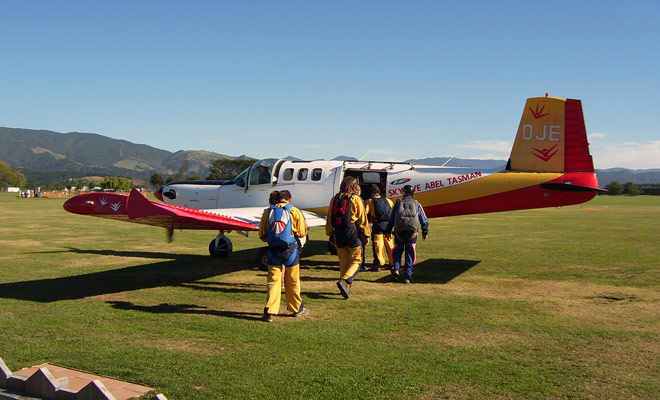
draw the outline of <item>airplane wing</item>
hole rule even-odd
[[[185,207],[170,205],[149,200],[134,188],[128,196],[122,194],[97,192],[78,195],[66,201],[64,205],[65,210],[74,213],[162,227],[169,229],[200,229],[233,231],[255,231],[259,229],[259,223],[265,207],[253,207],[201,210]],[[303,210],[308,226],[318,226],[326,224],[323,216]]]
[[[134,188],[128,196],[114,193],[87,193],[76,196],[66,201],[63,207],[70,212],[85,215],[90,215],[105,218],[158,226],[170,229],[197,229],[220,230],[255,231],[259,229],[258,220],[256,224],[233,216],[218,213],[219,210],[207,211],[165,204],[149,200]],[[260,208],[262,213],[264,208]]]
[[[229,215],[238,220],[255,225],[259,228],[260,221],[264,211],[265,207],[244,207],[240,208],[228,208],[204,210],[206,211],[216,213]],[[316,226],[324,226],[326,222],[325,216],[308,211],[302,210],[301,211],[309,227]]]

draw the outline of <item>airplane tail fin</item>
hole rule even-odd
[[[507,168],[510,170],[536,172],[581,173],[594,173],[593,161],[589,151],[581,102],[577,100],[545,97],[527,99]]]

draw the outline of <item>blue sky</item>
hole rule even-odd
[[[374,160],[399,160],[440,156],[507,159],[526,98],[545,95],[582,99],[595,167],[660,168],[659,102],[660,74],[660,1],[643,1],[317,1],[36,1],[4,0],[0,2],[0,126],[68,132],[89,132],[169,150],[207,150],[234,156],[245,154],[256,158],[293,156],[310,159],[347,155]]]

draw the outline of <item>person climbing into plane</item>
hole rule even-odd
[[[384,268],[387,261],[391,267],[393,265],[392,252],[394,245],[392,238],[385,235],[393,204],[391,200],[380,196],[380,188],[375,183],[370,186],[371,196],[367,201],[366,206],[366,211],[369,222],[372,223],[372,247],[374,259],[371,271],[379,271],[380,268]]]
[[[365,236],[359,230],[359,234],[361,243],[361,262],[358,269],[358,272],[364,272],[368,270],[366,266],[366,245],[367,241]],[[365,212],[367,215],[367,221],[368,219],[368,212],[366,208],[366,204],[362,196],[361,187],[359,184],[356,189],[356,193],[355,194],[359,197],[362,202],[363,207],[365,207]]]
[[[260,223],[259,238],[268,243],[268,258],[267,297],[262,320],[266,322],[272,322],[273,316],[279,314],[282,286],[282,279],[284,274],[285,295],[287,300],[287,308],[294,317],[301,317],[308,314],[309,310],[304,307],[304,302],[301,296],[301,285],[299,271],[299,250],[296,238],[301,238],[307,235],[308,227],[303,215],[299,209],[291,204],[291,193],[287,190],[271,193],[269,202],[276,202],[264,211]]]
[[[340,267],[340,278],[337,285],[342,296],[347,300],[350,295],[353,279],[357,272],[362,260],[362,241],[359,236],[364,236],[366,244],[371,233],[362,199],[357,195],[359,184],[355,177],[349,176],[343,179],[340,185],[340,191],[331,200],[327,211],[326,234],[335,238]]]
[[[423,241],[426,241],[429,233],[428,228],[428,221],[421,205],[417,201],[413,199],[414,189],[411,185],[405,185],[403,189],[403,198],[398,200],[393,207],[390,217],[385,230],[387,236],[390,237],[393,231],[394,235],[393,266],[391,273],[391,281],[396,282],[399,277],[401,265],[401,257],[405,250],[405,262],[404,266],[405,274],[405,283],[409,283],[413,282],[414,265],[416,260],[416,245],[418,237],[418,233],[421,229]]]

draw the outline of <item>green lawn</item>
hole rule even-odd
[[[660,225],[660,197],[600,197],[582,206],[457,217],[431,220],[429,241],[418,245],[417,283],[410,285],[389,283],[387,272],[369,272],[358,275],[350,300],[342,300],[335,285],[338,275],[337,258],[325,253],[324,229],[313,228],[302,259],[303,296],[311,314],[301,319],[279,316],[270,325],[259,321],[265,301],[265,274],[253,266],[259,239],[231,234],[235,252],[229,260],[210,259],[206,249],[215,231],[176,231],[174,243],[168,243],[163,229],[65,213],[60,199],[22,199],[13,194],[0,194],[0,356],[12,370],[47,362],[150,385],[169,399],[257,398],[266,399],[437,399],[660,398]]]

